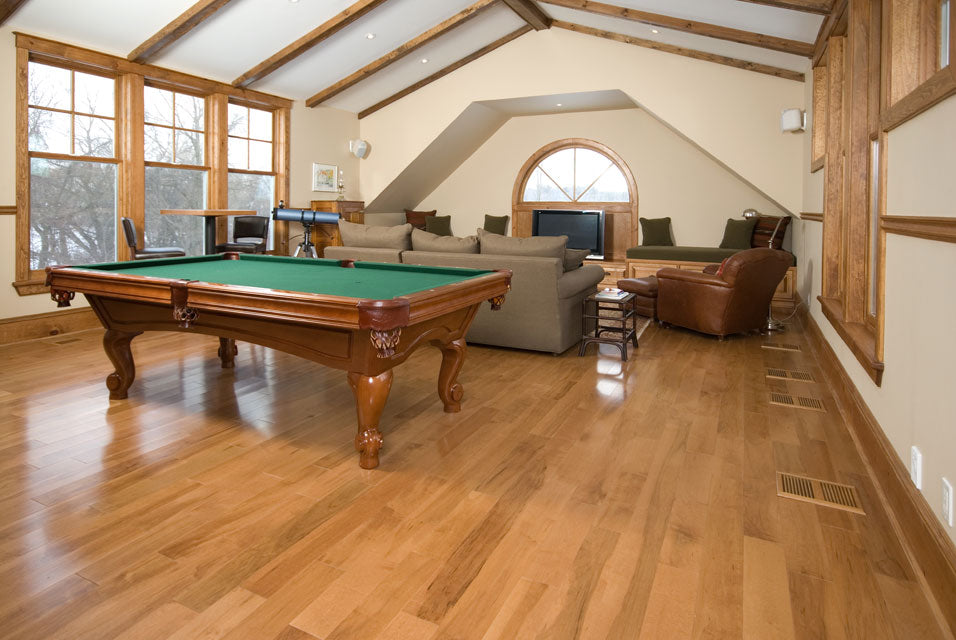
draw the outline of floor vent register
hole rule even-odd
[[[777,472],[777,495],[783,497],[794,499],[865,515],[855,487],[781,472]]]

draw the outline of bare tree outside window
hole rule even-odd
[[[228,202],[230,208],[256,210],[259,215],[270,215],[275,202],[275,176],[273,162],[273,138],[274,116],[272,112],[229,103],[228,109]],[[273,248],[272,226],[270,224],[268,247]],[[233,218],[229,218],[229,234],[232,238]]]

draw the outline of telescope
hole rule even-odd
[[[298,257],[300,253],[314,258],[318,257],[312,238],[312,225],[317,224],[337,224],[340,218],[339,213],[286,208],[281,200],[278,207],[272,209],[272,216],[274,220],[300,223],[303,227],[303,240],[297,247],[293,256]]]

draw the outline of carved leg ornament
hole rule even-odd
[[[370,330],[370,339],[373,345],[377,349],[377,358],[388,358],[395,354],[395,349],[398,345],[401,333],[401,327],[393,329],[380,331],[381,330]]]
[[[438,393],[444,404],[444,411],[448,413],[455,413],[460,411],[460,402],[463,396],[463,386],[457,382],[457,377],[464,363],[466,352],[466,343],[464,337],[442,344],[438,344],[443,356],[438,381]]]
[[[238,352],[234,339],[224,338],[220,337],[219,339],[220,347],[219,345],[218,355],[221,361],[222,368],[234,368],[235,364],[235,357]]]
[[[104,350],[115,368],[114,372],[107,377],[106,384],[110,392],[110,399],[127,399],[127,392],[135,377],[135,367],[130,347],[131,340],[142,332],[127,332],[109,329],[105,332],[103,340]]]
[[[360,454],[360,466],[365,469],[372,469],[379,465],[378,452],[383,445],[383,437],[378,428],[380,417],[389,393],[393,378],[392,369],[376,376],[370,376],[355,372],[348,372],[348,381],[355,397],[357,410],[358,430],[355,440],[355,448]]]
[[[505,296],[506,295],[502,294],[489,299],[489,301],[492,310],[499,310],[503,304],[505,300]]]
[[[56,302],[58,308],[63,307],[69,307],[71,302],[74,298],[75,292],[66,290],[56,289],[51,289],[50,291],[52,300]]]

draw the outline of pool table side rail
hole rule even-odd
[[[65,292],[73,292],[174,306],[174,289],[185,290],[185,299],[177,302],[199,311],[203,310],[238,315],[252,315],[257,317],[344,328],[388,330],[438,317],[451,303],[459,306],[476,303],[498,297],[510,288],[511,271],[502,270],[388,300],[375,300],[236,285],[128,274],[60,266],[47,268],[47,284],[51,289],[51,297],[64,307],[70,305]]]

